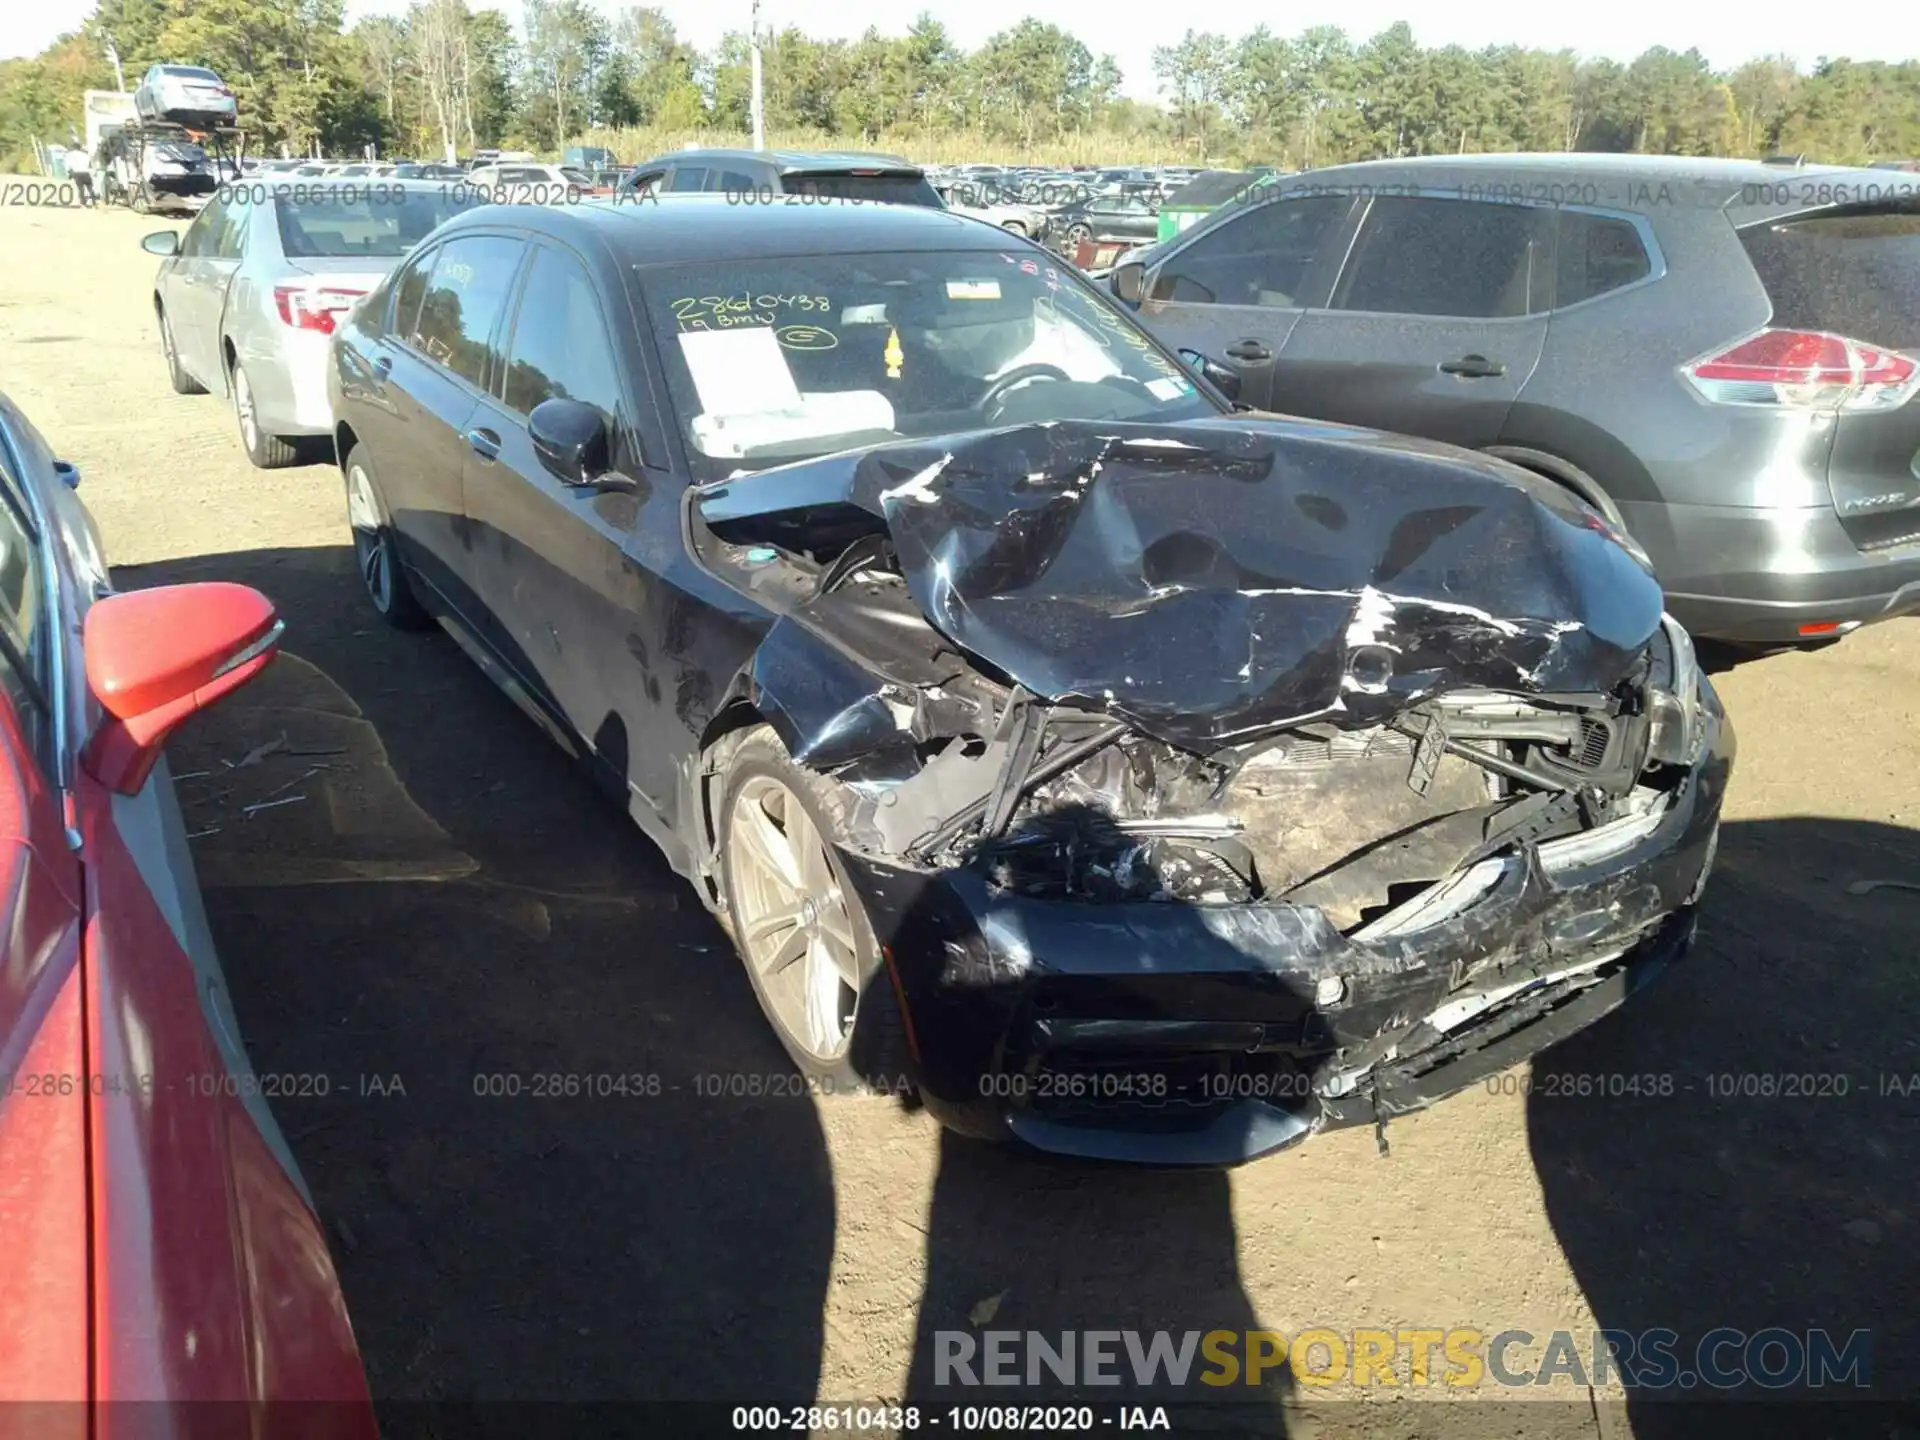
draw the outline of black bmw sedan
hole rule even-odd
[[[1072,270],[997,228],[939,210],[842,204],[763,207],[695,197],[648,206],[482,207],[442,226],[336,332],[329,382],[355,545],[371,604],[395,626],[439,624],[558,742],[593,769],[723,923],[778,1038],[820,1089],[908,1085],[951,1127],[1070,1155],[1171,1164],[1236,1164],[1337,1124],[1381,1124],[1519,1061],[1599,1017],[1685,953],[1712,858],[1734,740],[1715,694],[1644,566],[1600,517],[1540,477],[1475,454],[1397,436],[1241,411]]]

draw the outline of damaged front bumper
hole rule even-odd
[[[957,868],[934,875],[848,852],[846,868],[868,904],[907,1012],[921,1092],[930,1111],[957,1130],[1075,1157],[1165,1165],[1231,1166],[1283,1148],[1323,1129],[1385,1120],[1424,1106],[1524,1059],[1607,1013],[1685,951],[1693,935],[1693,907],[1711,867],[1735,737],[1709,686],[1704,688],[1704,749],[1689,775],[1654,809],[1563,840],[1527,845],[1471,866],[1347,935],[1316,909],[1273,902],[1219,905],[1038,899],[992,889],[977,869]]]

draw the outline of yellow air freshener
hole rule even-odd
[[[884,355],[888,378],[901,378],[904,357],[896,328],[890,331],[890,333]]]

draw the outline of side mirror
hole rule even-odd
[[[55,458],[53,462],[53,469],[58,478],[70,489],[77,490],[81,482],[81,473],[78,467],[71,462]]]
[[[264,669],[276,653],[284,627],[268,598],[250,587],[223,581],[161,587],[110,595],[94,603],[84,619],[83,646],[88,685],[107,713],[80,758],[87,772],[112,791],[131,795],[142,789],[168,734],[184,720],[240,687]]]
[[[1110,276],[1110,287],[1114,295],[1124,303],[1134,307],[1140,304],[1145,295],[1145,264],[1138,261],[1130,261],[1115,267]]]
[[[565,484],[598,493],[617,492],[633,493],[638,487],[630,480],[611,472],[611,439],[605,417],[596,407],[571,399],[555,397],[538,404],[528,417],[529,436],[535,453],[544,467]]]
[[[1207,357],[1198,351],[1184,348],[1178,351],[1180,358],[1230,401],[1238,402],[1241,392],[1241,379],[1237,371]]]
[[[179,235],[175,230],[149,233],[140,241],[142,249],[157,256],[170,257],[179,253]]]

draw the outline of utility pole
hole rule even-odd
[[[751,75],[751,109],[754,150],[760,151],[765,149],[762,72],[762,56],[760,40],[759,0],[753,0],[752,7],[750,43]]]
[[[117,89],[121,92],[126,92],[120,56],[112,39],[109,35],[105,41],[105,52],[115,72]]]

